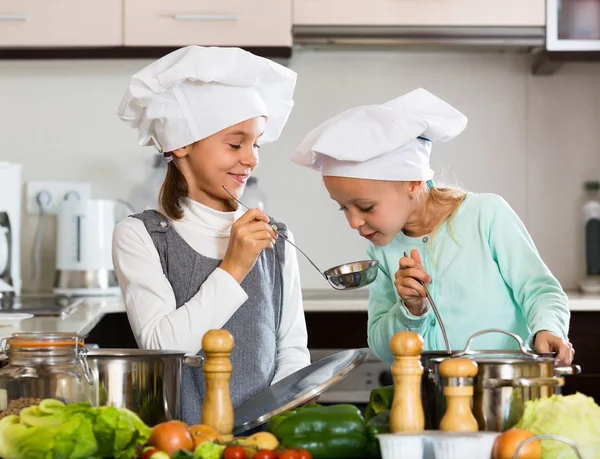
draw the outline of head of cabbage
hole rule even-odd
[[[536,435],[553,434],[568,438],[575,443],[583,459],[600,459],[600,408],[593,399],[580,393],[566,396],[554,395],[526,402],[525,409],[522,417],[515,427],[526,429]],[[542,444],[543,451],[542,455],[543,459],[576,459],[577,455],[571,446],[563,442],[551,439],[543,439]]]

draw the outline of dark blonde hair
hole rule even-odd
[[[447,221],[448,223],[448,231],[453,240],[458,244],[452,233],[452,221],[458,209],[467,197],[467,192],[458,187],[442,186],[429,189],[426,206],[431,205],[444,208],[449,207],[449,211],[443,216],[434,228],[430,239],[432,239],[441,226]]]
[[[166,175],[160,190],[159,197],[159,210],[168,217],[173,220],[180,220],[183,216],[183,204],[190,193],[187,181],[181,172],[177,167],[173,161],[168,163]],[[170,153],[164,157],[171,157]]]

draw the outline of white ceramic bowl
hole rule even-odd
[[[378,434],[382,458],[383,459],[491,459],[493,447],[496,438],[501,434],[496,432],[483,432],[463,433],[436,431],[427,431],[419,433]]]
[[[435,459],[463,459],[467,458],[474,459],[491,459],[493,447],[496,438],[501,434],[493,432],[455,433],[447,432],[441,432],[427,438],[432,442],[435,455]]]
[[[381,434],[376,437],[378,437],[380,445],[382,459],[423,459],[424,439],[423,434]]]

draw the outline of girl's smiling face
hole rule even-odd
[[[358,231],[360,235],[371,241],[375,246],[384,246],[390,243],[403,228],[410,226],[418,206],[415,197],[419,195],[423,188],[423,182],[396,182],[353,178],[326,176],[322,178],[331,198],[337,202],[344,213],[350,227]]]
[[[207,206],[221,211],[231,198],[223,188],[224,184],[232,194],[239,198],[243,193],[247,180],[259,163],[258,142],[265,128],[265,117],[256,117],[237,124],[186,147],[173,151],[177,165],[187,181],[190,198]]]

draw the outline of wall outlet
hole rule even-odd
[[[55,181],[32,181],[27,183],[26,189],[27,211],[30,214],[40,214],[40,209],[36,198],[39,192],[45,191],[49,192],[51,196],[51,201],[47,210],[47,214],[57,215],[60,206],[60,202],[64,200],[68,193],[72,192],[82,200],[86,200],[91,198],[91,184],[87,182]]]

